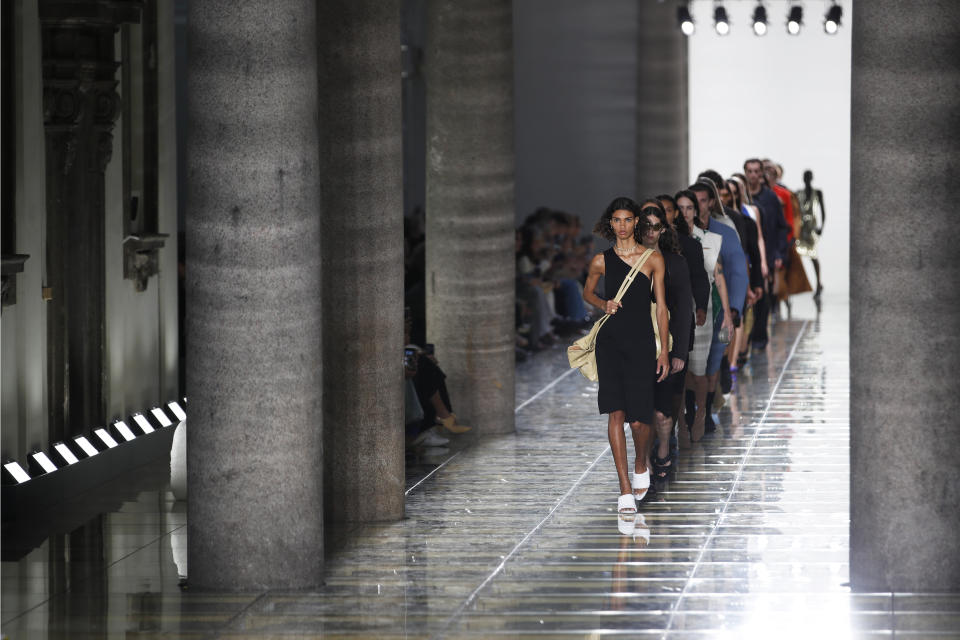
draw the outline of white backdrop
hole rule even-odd
[[[690,170],[691,178],[705,168],[714,168],[726,176],[742,169],[743,160],[749,157],[768,157],[784,166],[784,184],[794,190],[801,188],[803,171],[810,168],[814,174],[813,185],[823,191],[827,214],[825,232],[819,247],[825,296],[848,295],[849,251],[850,102],[851,56],[851,1],[842,2],[844,15],[839,33],[827,37],[822,25],[829,0],[804,0],[804,27],[799,36],[788,36],[785,28],[788,1],[766,0],[769,30],[763,38],[753,35],[750,18],[756,3],[739,0],[724,1],[732,25],[729,35],[722,37],[713,30],[713,0],[696,0],[689,4],[698,30],[689,40],[689,78]],[[814,274],[809,260],[804,260],[809,279],[814,284]]]

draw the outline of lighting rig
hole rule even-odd
[[[799,35],[803,26],[803,17],[804,9],[800,0],[788,0],[788,8],[786,20],[786,30],[789,35]],[[843,14],[843,10],[838,0],[831,0],[830,5],[825,14],[823,25],[825,33],[829,35],[835,35],[839,30]],[[768,32],[769,26],[767,10],[762,0],[758,0],[750,19],[751,28],[757,36],[764,36]],[[727,11],[724,5],[724,0],[715,0],[713,10],[714,28],[718,35],[725,36],[730,33],[731,25]],[[689,0],[685,0],[680,3],[677,12],[678,25],[684,35],[691,36],[696,32],[695,21],[691,12]]]

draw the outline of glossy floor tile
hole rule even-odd
[[[792,319],[778,322],[770,342],[734,380],[734,392],[719,414],[719,430],[679,457],[676,473],[643,504],[637,517],[620,518],[615,510],[617,486],[603,418],[596,411],[596,386],[568,369],[562,345],[517,365],[517,433],[508,436],[460,439],[452,448],[429,451],[408,458],[407,517],[398,523],[328,528],[326,585],[317,592],[206,594],[180,586],[187,573],[186,505],[172,500],[163,464],[147,468],[133,482],[105,490],[96,518],[66,510],[39,532],[4,529],[1,629],[7,638],[481,638],[504,637],[569,638],[629,637],[646,638],[960,638],[960,596],[944,594],[853,594],[848,587],[849,438],[848,419],[849,382],[846,302],[827,300],[822,316],[800,301]]]

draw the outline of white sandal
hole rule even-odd
[[[643,540],[646,545],[650,543],[651,533],[649,527],[648,527],[643,514],[637,513],[634,520],[634,529],[631,533],[635,542]]]
[[[649,467],[642,473],[634,473],[632,479],[631,485],[634,492],[633,494],[636,500],[642,500],[650,486],[650,471]],[[639,490],[644,490],[644,493],[638,496],[635,493]]]
[[[636,513],[637,509],[636,506],[636,502],[632,493],[619,495],[618,502],[618,512],[622,514],[626,513],[631,514]]]

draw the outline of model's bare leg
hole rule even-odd
[[[818,258],[812,258],[812,260],[816,278],[816,289],[813,298],[819,312],[821,305],[821,294],[822,290],[820,272],[820,264]]]
[[[705,427],[707,384],[708,380],[707,376],[702,376],[692,375],[693,387],[695,396],[696,410],[694,418],[694,422],[691,428],[691,442],[697,442],[702,439],[705,431]]]
[[[630,425],[634,443],[636,455],[635,462],[635,473],[642,474],[649,468],[649,458],[652,447],[654,435],[654,431],[650,424],[639,422],[632,422]],[[639,501],[645,494],[647,490],[639,489],[634,491],[635,496]]]
[[[707,376],[706,391],[708,393],[717,391],[718,387],[720,373],[718,369],[718,371],[714,373]],[[712,408],[708,407],[706,408],[709,410]]]
[[[688,450],[691,446],[689,426],[686,422],[685,411],[683,407],[683,402],[686,393],[687,385],[691,384],[691,375],[688,369],[685,379],[685,383],[679,394],[674,396],[673,401],[673,412],[676,417],[678,444],[679,448]]]
[[[686,423],[684,412],[681,411],[678,415],[677,424],[677,431],[678,445],[680,449],[688,449],[692,446],[689,426]]]
[[[613,455],[619,482],[620,490],[620,495],[628,494],[632,492],[630,479],[627,468],[627,464],[626,441],[623,426],[625,419],[625,411],[612,411],[608,417],[608,437]]]
[[[670,439],[673,429],[673,419],[657,411],[655,414],[655,421],[657,436],[659,441],[656,454],[656,457],[661,460],[668,460],[670,456]]]

